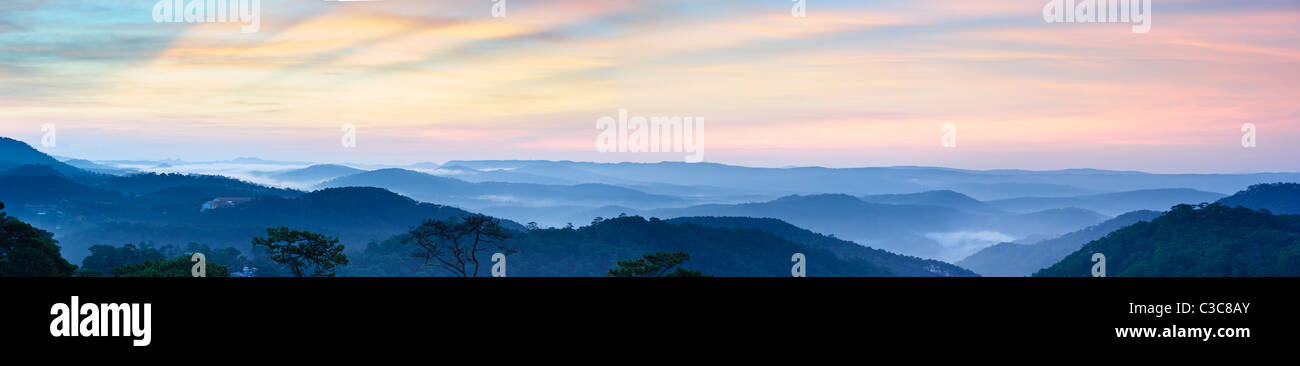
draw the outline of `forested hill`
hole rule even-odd
[[[509,276],[603,276],[621,260],[634,259],[646,254],[661,252],[687,252],[691,258],[680,267],[699,271],[709,276],[791,277],[792,254],[801,253],[806,257],[807,276],[895,276],[888,269],[857,258],[840,258],[832,252],[787,240],[770,233],[757,230],[708,227],[689,223],[676,224],[660,220],[632,216],[603,220],[581,228],[534,229],[518,233],[504,244],[518,251],[508,257]],[[402,234],[382,242],[372,243],[361,253],[352,256],[352,264],[339,274],[353,276],[412,276],[447,275],[436,268],[424,266],[421,260],[412,257],[415,247],[400,243]],[[485,253],[480,262],[489,263],[490,253]]]
[[[1255,209],[1265,209],[1274,214],[1300,214],[1300,184],[1294,183],[1275,183],[1254,185],[1245,190],[1219,200],[1218,203],[1231,207],[1240,206]]]
[[[1055,276],[1074,277],[1091,275],[1093,253],[1105,255],[1107,276],[1204,276],[1227,277],[1260,276],[1300,276],[1300,215],[1275,215],[1242,207],[1230,207],[1219,204],[1197,205],[1180,205],[1151,222],[1141,222],[1116,231],[1101,239],[1089,243],[1053,266],[1040,271],[1034,276]]]
[[[1141,221],[1147,221],[1160,216],[1161,212],[1143,210],[1130,212],[1096,225],[1055,238],[1029,244],[1025,244],[1009,242],[997,244],[984,249],[956,263],[956,264],[972,270],[984,276],[1007,277],[1019,277],[1028,276],[1059,261],[1080,248],[1087,243],[1101,238],[1114,231]]]
[[[787,240],[813,247],[828,250],[843,258],[858,258],[886,268],[897,275],[923,277],[937,276],[954,277],[977,276],[974,272],[945,262],[902,255],[861,245],[856,243],[821,234],[795,226],[778,219],[739,217],[686,217],[667,220],[673,223],[690,223],[713,227],[719,227],[743,229],[753,229],[771,233]]]
[[[371,240],[382,240],[398,233],[403,233],[424,220],[441,220],[469,215],[469,212],[452,207],[419,202],[379,188],[351,187],[326,189],[293,197],[263,196],[245,204],[203,212],[194,211],[168,220],[100,223],[60,238],[70,258],[79,259],[87,255],[86,249],[97,244],[115,245],[151,242],[161,244],[205,243],[217,248],[234,246],[246,251],[251,238],[265,233],[265,228],[282,226],[322,233],[340,238],[351,247],[360,247]],[[523,226],[510,221],[503,221],[503,228],[523,230]]]
[[[0,171],[7,170],[24,165],[46,166],[53,170],[66,175],[92,175],[92,174],[64,163],[60,162],[56,159],[33,148],[24,142],[5,137],[0,137]]]

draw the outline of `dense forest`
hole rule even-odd
[[[76,268],[59,255],[59,248],[49,232],[39,229],[17,219],[0,212],[0,277],[17,276],[40,277],[59,277],[71,275]],[[4,202],[0,202],[0,211],[5,208]]]
[[[690,223],[713,227],[744,229],[752,229],[767,232],[782,238],[811,247],[828,250],[842,258],[857,258],[884,267],[896,275],[915,277],[929,277],[933,276],[948,277],[977,276],[974,272],[945,262],[897,254],[837,238],[833,236],[820,234],[796,226],[777,219],[740,217],[686,217],[666,220],[671,223]]]
[[[1300,184],[1294,183],[1255,184],[1245,190],[1219,200],[1218,203],[1231,207],[1240,206],[1255,209],[1265,209],[1274,214],[1300,214]]]
[[[1300,215],[1274,215],[1268,212],[1216,204],[1196,205],[1180,205],[1151,222],[1141,222],[1113,232],[1101,239],[1091,242],[1053,266],[1037,272],[1034,276],[1059,276],[1070,277],[1089,276],[1094,252],[1105,255],[1107,276],[1203,276],[1226,277],[1267,276],[1300,276]]]
[[[1087,243],[1100,238],[1114,231],[1141,221],[1148,221],[1160,216],[1160,212],[1143,210],[1127,213],[1093,226],[1058,237],[1028,244],[1010,242],[997,244],[984,249],[956,263],[958,265],[972,270],[984,276],[1005,277],[1019,277],[1028,276],[1039,270],[1055,264]]]
[[[676,224],[654,218],[647,219],[635,215],[595,221],[589,226],[577,228],[536,228],[514,233],[503,245],[517,251],[507,257],[509,276],[604,276],[621,261],[659,252],[688,252],[691,259],[683,265],[709,276],[791,276],[792,254],[802,253],[806,256],[808,276],[891,276],[896,275],[882,266],[857,258],[841,258],[830,251],[800,244],[760,230],[709,227],[685,222]],[[414,257],[417,248],[403,244],[404,234],[379,242],[371,243],[360,253],[353,256],[351,266],[340,271],[340,275],[365,276],[439,276],[448,274]],[[491,253],[483,253],[479,261],[489,264]]]

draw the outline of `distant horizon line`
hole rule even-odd
[[[331,162],[288,160],[279,160],[254,156],[242,156],[221,160],[189,160],[173,157],[156,159],[142,158],[96,158],[76,157],[51,153],[21,139],[4,136],[0,137],[20,142],[37,151],[61,162],[72,160],[84,160],[94,162],[169,162],[176,161],[189,164],[220,163],[237,163],[241,159],[258,160],[276,165],[340,165],[353,167],[362,166],[388,168],[402,168],[420,164],[437,164],[440,168],[451,162],[529,162],[570,163],[604,165],[634,164],[645,165],[673,164],[680,165],[706,164],[755,169],[807,169],[814,168],[840,170],[855,169],[935,169],[978,172],[1016,171],[1042,173],[1081,171],[1092,171],[1114,173],[1129,173],[1163,175],[1237,175],[1260,174],[1300,174],[1300,170],[1290,171],[1281,170],[1259,171],[1165,172],[1153,172],[1144,170],[1083,167],[1044,169],[1012,168],[1008,167],[985,169],[922,165],[886,165],[837,167],[814,165],[757,166],[710,161],[695,163],[688,163],[677,160],[663,160],[655,162],[633,161],[604,162],[563,159],[558,160],[546,159],[451,159],[441,162],[430,160],[399,163]]]
[[[188,160],[171,157],[159,159],[93,159],[46,154],[62,162],[73,160],[84,160],[94,162],[156,162],[160,163],[177,162],[188,164],[239,163],[239,160],[257,160],[273,165],[306,165],[302,168],[321,165],[337,165],[355,168],[362,167],[370,167],[375,169],[406,168],[421,164],[436,164],[440,169],[453,162],[523,162],[566,163],[604,165],[634,164],[639,165],[714,165],[754,169],[827,169],[838,170],[861,169],[918,169],[949,170],[973,172],[1007,172],[1012,171],[1042,173],[1085,171],[1112,173],[1127,173],[1161,175],[1237,175],[1260,174],[1300,174],[1300,171],[1248,171],[1226,172],[1193,172],[1163,173],[1129,169],[1113,169],[1082,167],[1070,168],[1046,169],[1005,168],[981,169],[919,165],[890,165],[868,166],[834,167],[815,165],[759,166],[743,165],[708,161],[696,163],[688,163],[677,160],[665,160],[654,162],[631,161],[609,162],[539,159],[452,159],[440,162],[430,160],[405,163],[322,162],[318,161],[300,161],[278,160],[252,156],[243,156],[222,160]]]

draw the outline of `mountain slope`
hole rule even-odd
[[[64,245],[64,255],[69,258],[84,258],[86,248],[97,244],[116,245],[151,242],[161,245],[169,244],[182,245],[192,242],[207,244],[215,248],[235,247],[247,253],[250,240],[255,236],[265,235],[265,228],[284,226],[338,237],[350,247],[357,248],[370,241],[381,240],[406,231],[427,219],[440,220],[468,215],[469,212],[452,207],[422,203],[379,188],[353,187],[327,189],[289,197],[267,195],[239,205],[201,212],[194,206],[182,213],[162,214],[154,210],[150,216],[113,216],[115,220],[95,223],[83,229],[73,230],[59,238]],[[504,220],[505,227],[522,231],[524,226]]]
[[[938,206],[954,208],[974,213],[1000,213],[1000,211],[986,204],[968,196],[951,190],[938,190],[907,194],[868,195],[860,197],[863,201],[873,203]]]
[[[1015,236],[1027,236],[1033,234],[1054,234],[1058,235],[1103,222],[1109,217],[1090,210],[1074,207],[1067,207],[1015,215],[995,216],[990,219],[990,227]]]
[[[1274,214],[1300,214],[1300,184],[1294,183],[1257,184],[1245,190],[1228,197],[1222,199],[1217,202],[1231,207],[1240,206],[1257,210],[1265,209]]]
[[[1090,211],[1079,209],[1052,210],[1020,215],[980,215],[949,207],[869,203],[850,195],[825,194],[805,196],[789,196],[768,202],[700,205],[682,208],[641,211],[644,215],[665,218],[700,216],[775,218],[815,232],[835,235],[857,243],[902,254],[926,258],[957,260],[981,248],[999,242],[982,240],[986,235],[1011,240],[1006,235],[1023,236],[1034,234],[1058,235],[1101,222],[1105,217]],[[603,207],[600,212],[609,211]]]
[[[796,195],[783,197],[772,201],[740,204],[720,204],[700,205],[677,209],[660,209],[649,212],[659,217],[708,216],[759,217],[780,219],[800,227],[819,232],[829,232],[844,236],[862,235],[871,236],[927,230],[931,231],[954,230],[962,228],[958,223],[970,220],[972,215],[953,208],[934,206],[898,205],[869,203],[852,196],[840,194]]]
[[[49,166],[43,165],[24,165],[0,172],[0,201],[7,202],[16,216],[23,216],[27,206],[38,206],[47,207],[64,202],[97,201],[113,200],[122,196],[117,192],[86,186],[72,181]]]
[[[230,196],[283,195],[298,195],[299,191],[269,187],[219,175],[141,173],[125,176],[111,176],[89,182],[86,184],[99,188],[114,190],[127,194],[140,195],[145,195],[171,189],[191,187],[201,187],[221,192],[221,195]]]
[[[690,223],[712,227],[718,227],[759,230],[773,234],[785,239],[811,247],[829,250],[842,258],[858,258],[885,268],[900,276],[921,277],[941,276],[946,277],[956,277],[975,276],[975,272],[940,261],[895,254],[884,250],[872,248],[820,234],[795,226],[780,220],[767,218],[729,217],[684,217],[666,220],[671,223]]]
[[[986,248],[956,263],[958,265],[985,276],[1006,277],[1019,277],[1026,276],[1054,264],[1089,242],[1101,238],[1114,231],[1141,221],[1150,221],[1162,213],[1154,211],[1136,211],[1124,214],[1096,225],[1055,238],[1041,241],[1033,244],[1003,243]]]
[[[239,224],[275,226],[314,227],[340,231],[344,228],[354,227],[385,228],[389,230],[405,230],[426,219],[443,219],[468,215],[467,211],[447,206],[419,202],[381,188],[358,187],[324,189],[304,194],[298,197],[263,196],[249,203],[229,208],[209,211],[199,220],[205,223]],[[518,224],[507,222],[511,229],[523,229]]]
[[[137,169],[120,168],[99,164],[88,160],[80,159],[70,159],[63,162],[67,164],[80,169],[96,173],[114,175],[126,175],[140,173]]]
[[[1217,204],[1197,205],[1180,205],[1150,222],[1141,222],[1116,231],[1101,239],[1089,243],[1052,266],[1037,272],[1035,276],[1081,277],[1090,275],[1093,253],[1105,254],[1107,276],[1197,276],[1232,277],[1263,276],[1300,276],[1300,215],[1273,215],[1241,207],[1230,207]]]
[[[64,256],[76,260],[86,257],[88,247],[98,244],[116,245],[150,242],[181,245],[191,242],[211,244],[215,247],[237,246],[246,247],[252,237],[263,234],[266,227],[284,226],[336,235],[356,245],[372,240],[381,240],[408,229],[425,219],[441,219],[469,214],[460,209],[417,202],[385,190],[373,188],[328,189],[311,193],[267,187],[220,176],[147,173],[124,176],[89,176],[73,181],[48,165],[23,165],[0,173],[0,201],[6,202],[12,215],[55,233],[61,243]],[[201,211],[201,204],[217,197],[238,197],[250,200],[230,207]],[[508,221],[509,227],[522,230],[522,225]]]
[[[82,176],[92,174],[88,172],[59,161],[56,159],[33,148],[24,142],[4,137],[0,137],[0,171],[7,170],[24,165],[40,165],[49,166],[56,171],[64,175],[71,176]]]
[[[657,207],[682,203],[681,199],[669,196],[649,194],[631,189],[603,184],[551,185],[524,183],[485,182],[475,183],[403,169],[383,169],[332,179],[317,186],[322,188],[337,187],[375,187],[388,189],[423,201],[475,208],[504,205],[536,206],[584,204],[613,204]]]
[[[595,163],[564,161],[497,160],[493,161],[455,161],[446,163],[478,169],[504,169],[579,182],[631,185],[669,182],[684,186],[732,187],[737,194],[756,194],[778,196],[797,194],[845,193],[857,196],[868,195],[908,193],[950,189],[981,200],[1001,199],[1030,196],[1059,197],[1180,187],[1208,192],[1236,192],[1258,183],[1300,180],[1300,173],[1210,174],[1153,174],[1140,172],[1075,169],[1047,171],[1012,170],[968,170],[931,167],[905,167],[832,168],[810,167],[782,168],[756,168],[707,163],[689,164],[679,162],[647,163]],[[1122,207],[1113,211],[1081,206],[1111,215],[1142,209],[1164,210],[1178,202],[1146,207]],[[1078,205],[1041,207],[1032,211]]]
[[[358,169],[342,165],[328,164],[317,164],[305,168],[267,172],[254,172],[257,174],[268,177],[275,180],[315,184],[327,180],[349,175],[365,172],[365,170]]]
[[[681,264],[682,268],[698,270],[709,276],[785,277],[791,276],[793,253],[803,253],[806,258],[808,276],[893,276],[889,270],[856,258],[840,258],[829,251],[796,243],[759,230],[709,227],[687,223],[675,224],[660,220],[632,216],[605,220],[578,229],[538,229],[520,233],[503,244],[518,251],[508,257],[509,275],[513,277],[544,276],[603,276],[621,260],[634,259],[649,253],[684,251],[691,259]],[[409,245],[401,245],[399,236],[382,242],[370,244],[361,254],[352,257],[353,263],[343,274],[365,276],[414,276],[447,275],[434,268],[423,266],[421,261],[410,256],[414,249]],[[484,253],[480,261],[489,264],[491,253]]]
[[[61,236],[89,225],[113,221],[163,223],[191,220],[197,215],[202,204],[217,197],[242,197],[253,198],[266,195],[292,197],[303,192],[261,186],[225,177],[175,174],[139,174],[127,176],[96,175],[70,178],[47,166],[25,165],[0,173],[0,199],[10,202],[12,214]],[[66,247],[77,248],[75,243]]]
[[[422,170],[435,175],[458,179],[470,182],[492,182],[515,183],[547,184],[556,185],[571,185],[576,183],[571,180],[530,174],[513,170],[479,170],[467,167],[454,165],[445,165],[435,169],[428,169]]]

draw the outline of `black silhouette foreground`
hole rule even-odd
[[[400,240],[402,244],[415,244],[420,250],[413,256],[423,259],[425,265],[441,268],[458,277],[478,277],[480,265],[479,253],[497,252],[506,255],[512,254],[516,251],[501,244],[513,236],[501,226],[501,220],[489,216],[477,214],[467,216],[458,220],[454,219],[442,221],[428,220],[413,229]]]

